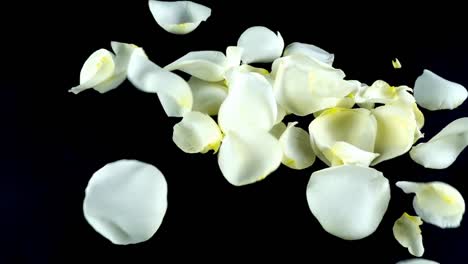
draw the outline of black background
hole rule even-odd
[[[229,45],[235,45],[240,34],[250,26],[262,25],[281,32],[286,44],[296,41],[314,44],[336,54],[334,66],[345,71],[348,79],[356,79],[371,84],[374,80],[383,79],[394,85],[413,85],[416,78],[425,67],[446,78],[468,86],[468,53],[465,38],[464,17],[458,14],[463,8],[452,6],[448,9],[426,3],[412,8],[406,5],[320,3],[312,1],[252,1],[245,3],[238,1],[198,1],[212,7],[212,16],[191,34],[180,36],[167,33],[154,22],[145,1],[112,2],[96,1],[66,1],[59,3],[44,2],[20,3],[2,8],[2,67],[0,97],[1,160],[0,206],[1,212],[0,257],[7,263],[66,263],[101,259],[106,262],[159,263],[187,259],[193,261],[215,260],[221,262],[236,259],[247,261],[254,259],[265,261],[287,259],[291,262],[328,263],[343,262],[392,263],[412,256],[393,239],[392,224],[404,211],[414,214],[411,204],[412,198],[393,186],[397,180],[431,181],[440,180],[453,185],[467,198],[468,192],[464,169],[468,156],[464,152],[451,167],[445,170],[428,170],[412,162],[407,154],[376,166],[392,183],[392,197],[389,209],[378,229],[373,235],[358,241],[344,241],[325,232],[310,212],[305,197],[306,185],[311,172],[325,167],[320,161],[304,171],[293,171],[282,166],[264,181],[239,188],[231,186],[221,175],[214,155],[188,155],[179,150],[172,141],[172,126],[180,119],[166,117],[157,97],[139,92],[127,81],[117,89],[103,95],[90,90],[77,95],[66,93],[69,88],[78,84],[80,67],[91,53],[100,48],[110,49],[110,40],[134,43],[143,47],[154,62],[163,66],[193,50],[224,50]],[[168,184],[168,210],[162,225],[153,238],[142,244],[127,246],[113,245],[94,231],[83,218],[82,209],[85,188],[92,173],[107,163],[124,158],[138,159],[155,165],[165,174]],[[422,225],[426,258],[445,263],[464,263],[467,259],[468,228],[465,218],[460,228],[443,230],[429,224]],[[427,121],[423,130],[428,140],[452,120],[467,115],[467,103],[452,111],[424,112]],[[397,56],[404,68],[394,71],[390,60]],[[311,118],[300,119],[302,128],[307,126]]]

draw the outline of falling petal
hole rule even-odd
[[[361,239],[370,235],[376,230],[382,219],[387,209],[390,199],[390,189],[388,180],[384,177],[382,173],[374,169],[365,167],[350,165],[343,165],[329,168],[314,172],[311,176],[307,188],[307,202],[312,213],[317,219],[321,225],[328,233],[346,240],[354,240]]]
[[[218,151],[222,138],[222,134],[217,124],[209,115],[198,112],[193,112],[193,111],[184,115],[182,120],[174,126],[173,133],[173,140],[178,147],[183,151],[187,153],[205,153],[212,150],[216,153]]]
[[[192,110],[208,114],[209,115],[217,115],[220,107],[223,102],[227,96],[227,87],[219,83],[203,81],[195,77],[191,77],[188,83],[191,89],[193,97],[193,103]]]
[[[445,169],[455,162],[458,156],[465,148],[468,144],[468,118],[460,118],[450,123],[436,135],[426,143],[421,143],[413,147],[410,152],[411,158],[417,163],[427,168],[436,169]]]
[[[268,131],[272,128],[276,121],[277,117],[277,108],[272,88],[270,84],[262,75],[255,73],[246,73],[238,71],[234,71],[231,75],[229,82],[229,91],[228,95],[220,107],[218,115],[218,121],[219,125],[224,132],[246,128],[259,128]]]
[[[311,143],[315,153],[320,159],[328,165],[332,165],[332,162],[335,158],[343,161],[351,161],[349,156],[351,151],[355,152],[352,163],[364,165],[374,156],[374,144],[377,132],[377,122],[375,118],[369,110],[360,108],[355,109],[333,108],[323,112],[322,114],[311,122],[309,126],[309,132],[311,139]],[[354,146],[355,148],[341,146],[341,149],[336,149],[335,142],[345,142]],[[357,160],[355,159],[362,156],[363,160]],[[333,154],[333,159],[329,161],[331,154]],[[360,151],[353,151],[356,147]],[[335,155],[343,155],[338,157]]]
[[[227,70],[230,68],[239,66],[241,62],[242,52],[243,54],[243,48],[242,48],[235,46],[228,46],[226,50],[226,68]]]
[[[132,55],[128,67],[128,78],[137,89],[149,93],[157,93],[159,99],[167,115],[171,117],[181,117],[192,110],[193,99],[191,90],[186,81],[177,75],[161,68],[149,60],[144,53],[142,49],[137,49]]]
[[[293,122],[288,124],[288,126],[284,132],[280,136],[279,140],[281,144],[283,152],[283,156],[282,163],[290,168],[299,170],[304,169],[311,166],[314,162],[316,158],[315,154],[310,144],[309,134],[301,128],[295,126],[298,122]]]
[[[461,194],[454,187],[442,182],[437,182],[421,183],[404,181],[400,181],[395,184],[406,193],[415,193],[415,196],[413,200],[413,206],[418,216],[420,216],[422,220],[442,228],[454,228],[459,226],[465,210],[465,203]]]
[[[162,173],[154,166],[135,160],[120,160],[106,165],[94,173],[89,182],[86,188],[83,209],[85,218],[92,227],[99,233],[113,243],[121,245],[133,244],[143,242],[151,238],[159,228],[163,220],[167,207],[167,183]]]
[[[186,34],[191,32],[197,28],[202,21],[206,21],[211,15],[211,9],[200,4],[189,1],[175,1],[171,2],[167,1],[161,1],[149,0],[149,8],[158,25],[168,32],[175,34]]]
[[[458,107],[465,101],[468,96],[468,93],[465,87],[457,83],[445,79],[428,70],[424,69],[423,74],[416,79],[414,90],[414,94],[417,104],[424,108],[432,111],[437,110],[449,109],[450,110]]]
[[[224,138],[218,154],[218,163],[223,175],[229,183],[236,186],[240,186],[253,183],[263,179],[278,168],[281,162],[282,156],[282,152],[281,145],[277,139],[266,131],[260,130],[253,128],[246,128],[246,129],[235,131],[229,131]]]
[[[311,44],[307,44],[298,42],[295,42],[290,44],[285,48],[283,56],[287,56],[295,54],[300,54],[306,56],[310,58],[313,58],[327,64],[332,65],[334,60],[334,54],[332,54],[316,46]]]
[[[268,28],[261,26],[255,26],[249,28],[242,33],[238,40],[237,46],[243,48],[242,59],[243,63],[267,63],[271,62],[280,57],[283,51],[284,45],[284,41],[279,32],[276,34]]]
[[[414,256],[420,257],[423,255],[424,251],[423,243],[422,239],[421,230],[419,226],[423,224],[423,223],[419,217],[414,216],[404,213],[400,218],[395,221],[393,228],[393,233],[395,238],[403,247],[408,248],[408,251]]]
[[[396,263],[397,264],[441,264],[439,263],[434,261],[421,258],[412,258],[414,259],[403,260]]]
[[[353,165],[357,165],[367,167],[371,164],[374,159],[380,155],[372,152],[365,151],[351,144],[342,141],[338,141],[332,145],[332,147],[324,150],[323,154],[331,164],[331,166],[348,165],[346,164]]]
[[[406,86],[402,86],[394,87],[396,86],[391,86],[386,82],[381,80],[377,80],[370,86],[361,87],[356,95],[356,103],[378,103],[385,104],[394,103],[400,100],[409,101],[408,103],[414,102],[414,98],[407,92],[412,91],[412,89]]]
[[[227,65],[226,56],[222,52],[216,51],[197,51],[195,52],[190,52],[184,56],[172,63],[163,68],[169,71],[180,70],[200,79],[207,81],[213,82],[222,81],[224,78],[224,73]]]
[[[287,126],[282,122],[278,122],[280,123],[275,124],[270,131],[270,135],[271,133],[275,138],[279,139],[285,130],[286,130]]]
[[[392,65],[394,69],[398,69],[402,68],[402,66],[399,60],[397,59],[399,58],[394,58],[396,59],[392,60]]]

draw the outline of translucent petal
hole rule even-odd
[[[209,82],[201,80],[195,77],[191,77],[188,83],[191,89],[193,97],[193,103],[192,110],[208,114],[209,115],[217,115],[220,107],[223,102],[227,96],[227,87],[217,82]]]
[[[219,151],[218,162],[220,168],[223,175],[232,185],[239,186],[250,184],[263,179],[278,168],[281,162],[282,156],[282,150],[279,141],[272,135],[265,131],[253,128],[246,127],[246,129],[234,131],[230,131],[226,134]]]
[[[286,130],[287,126],[282,122],[278,122],[280,123],[275,124],[270,131],[270,135],[271,133],[275,138],[279,139],[285,130]]]
[[[279,32],[276,34],[268,28],[261,26],[255,26],[249,28],[242,33],[237,42],[237,46],[243,48],[242,59],[243,63],[252,63],[259,62],[267,63],[272,62],[276,59],[280,57],[283,51],[284,45],[284,41]]]
[[[227,65],[226,56],[222,52],[216,51],[196,51],[194,52],[190,52],[174,62],[164,67],[166,70],[170,71],[179,70],[187,73],[200,79],[213,82],[220,81],[224,79],[224,73]]]
[[[223,132],[245,128],[259,128],[268,131],[272,128],[276,121],[277,117],[277,108],[272,88],[270,84],[262,75],[255,73],[246,73],[238,71],[234,71],[229,82],[229,91],[228,95],[221,106],[218,115],[218,122]]]
[[[374,165],[386,160],[394,158],[403,154],[410,150],[414,142],[415,132],[419,130],[411,108],[402,107],[390,105],[386,105],[375,108],[371,111],[377,121],[377,135],[374,148],[374,152],[381,154],[371,163]]]
[[[115,70],[114,55],[109,51],[105,49],[99,49],[90,55],[90,56],[85,62],[81,70],[80,75],[80,85],[72,88],[68,91],[77,94],[84,90],[92,88],[101,83],[105,81],[113,75]]]
[[[311,166],[315,161],[316,157],[310,144],[310,139],[309,135],[306,131],[301,128],[294,126],[299,122],[293,122],[289,123],[287,128],[281,135],[279,139],[282,147],[283,152],[283,156],[282,163],[286,166],[290,168],[299,170],[304,169]]]
[[[171,117],[180,117],[191,111],[193,102],[192,93],[190,88],[186,81],[177,75],[161,68],[149,60],[144,53],[142,49],[138,49],[132,54],[128,68],[128,78],[136,88],[145,92],[152,93],[157,93],[159,99],[167,115]]]
[[[439,264],[439,263],[434,261],[421,258],[412,258],[414,259],[409,259],[400,261],[395,264]]]
[[[283,56],[287,56],[295,54],[299,54],[304,55],[310,58],[313,58],[327,64],[332,65],[334,60],[334,54],[332,54],[316,46],[311,44],[307,44],[298,42],[295,42],[290,44],[285,48]]]
[[[437,182],[421,183],[404,181],[400,181],[395,184],[406,193],[414,193],[416,194],[413,201],[413,206],[417,214],[424,221],[443,228],[454,228],[459,226],[465,210],[465,203],[461,194],[454,187],[442,182]]]
[[[161,1],[149,0],[149,8],[158,25],[168,32],[175,34],[186,34],[191,32],[197,28],[202,21],[206,21],[211,15],[211,9],[200,4],[189,1]]]
[[[370,235],[376,230],[382,219],[387,209],[390,199],[390,189],[388,180],[384,177],[382,173],[374,169],[370,168],[352,165],[345,165],[328,168],[312,173],[307,188],[307,202],[312,213],[327,232],[343,239],[350,240],[361,239]]]
[[[426,109],[431,110],[454,109],[461,105],[466,99],[468,95],[466,88],[459,84],[445,79],[428,70],[424,70],[422,75],[419,76],[416,80],[414,90],[414,94],[417,104]]]
[[[174,126],[173,133],[173,141],[181,150],[187,153],[205,153],[212,150],[216,153],[218,151],[222,138],[222,134],[217,124],[209,115],[193,111],[184,115],[182,120]]]
[[[419,217],[414,216],[404,213],[400,218],[395,221],[393,228],[393,233],[395,238],[403,247],[408,248],[408,251],[414,256],[421,257],[424,252],[421,230],[419,226],[423,224],[423,223]]]
[[[94,229],[103,236],[115,244],[123,245],[139,243],[150,239],[160,227],[167,209],[167,183],[162,173],[154,166],[135,160],[120,160],[106,165],[94,173],[89,182],[86,188],[83,209],[85,218]]]
[[[360,108],[355,109],[333,108],[323,112],[322,114],[311,122],[309,126],[309,132],[311,139],[311,143],[315,153],[320,159],[328,165],[332,165],[332,161],[328,159],[325,153],[334,147],[335,143],[342,141],[350,144],[362,151],[374,153],[374,144],[377,132],[377,122],[375,118],[369,110]],[[349,148],[338,151],[334,154],[345,154],[339,157],[342,160],[349,160],[348,155]],[[366,163],[369,159],[369,155],[362,152],[355,157],[361,157],[366,158],[360,161],[353,160],[353,163]]]
[[[421,143],[413,147],[410,152],[411,158],[417,163],[427,168],[436,169],[445,169],[455,162],[458,156],[465,148],[468,144],[468,118],[460,118],[450,123],[436,135],[426,143]]]
[[[371,152],[365,151],[346,142],[338,141],[332,145],[332,147],[324,150],[323,154],[331,164],[331,166],[336,166],[349,164],[352,165],[357,165],[361,166],[368,167],[375,158],[379,156],[379,154]]]

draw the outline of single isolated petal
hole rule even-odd
[[[85,218],[94,229],[103,236],[115,244],[123,245],[139,243],[150,239],[160,227],[167,209],[167,183],[162,173],[155,167],[149,164],[135,160],[120,160],[106,165],[94,173],[89,182],[86,188],[83,209]]]
[[[393,233],[395,238],[403,247],[408,248],[409,252],[414,256],[420,257],[423,255],[424,251],[423,243],[422,239],[421,230],[419,226],[423,224],[423,223],[419,217],[409,215],[405,212],[400,218],[395,221],[393,228]]]
[[[278,122],[280,123],[275,124],[270,131],[270,135],[271,133],[275,138],[279,139],[284,132],[287,128],[287,126],[282,122]]]
[[[314,162],[316,158],[310,143],[310,139],[309,135],[306,131],[301,128],[294,126],[299,122],[293,122],[289,123],[287,128],[282,134],[279,139],[283,152],[283,156],[282,163],[290,168],[299,170],[304,169],[311,166]]]
[[[218,154],[218,164],[223,175],[229,183],[236,186],[240,186],[250,184],[262,180],[279,167],[282,157],[282,152],[281,145],[276,138],[266,131],[248,127],[246,129],[234,131],[229,131],[224,138]]]
[[[414,90],[414,94],[417,104],[424,108],[432,111],[437,110],[449,109],[450,110],[458,107],[465,101],[468,96],[468,93],[465,87],[457,83],[445,79],[426,69],[422,73],[416,80]]]
[[[345,165],[328,168],[312,173],[307,188],[307,200],[310,209],[321,225],[327,232],[343,239],[350,240],[361,239],[370,235],[376,230],[382,219],[387,209],[390,199],[390,188],[388,180],[384,177],[382,173],[372,168],[350,165]]]
[[[398,69],[402,68],[402,66],[399,60],[397,59],[399,58],[394,58],[396,59],[392,60],[392,65],[394,69]]]
[[[113,76],[115,68],[114,55],[109,51],[105,49],[99,49],[90,55],[90,56],[85,62],[81,70],[80,75],[80,85],[77,86],[70,89],[69,92],[77,94],[87,89],[93,88]]]
[[[412,258],[414,259],[409,259],[400,261],[395,264],[439,264],[438,262],[421,258]]]
[[[220,107],[223,102],[227,96],[228,92],[227,87],[218,82],[209,82],[201,80],[195,77],[191,77],[188,82],[192,92],[193,98],[193,103],[192,110],[208,114],[209,115],[217,115]]]
[[[184,56],[172,63],[163,68],[169,71],[180,70],[198,78],[203,80],[213,82],[222,81],[224,78],[224,73],[227,65],[226,56],[222,52],[216,51],[196,51],[194,52],[190,52]]]
[[[332,65],[334,60],[334,54],[328,52],[316,46],[311,44],[307,44],[298,42],[295,42],[290,44],[285,48],[283,56],[287,56],[295,54],[300,54],[306,56],[310,58],[313,58],[327,64]]]
[[[377,122],[375,118],[369,110],[360,108],[353,109],[339,108],[332,108],[325,111],[311,122],[309,126],[309,132],[311,139],[311,143],[315,153],[320,159],[328,165],[332,165],[332,161],[336,159],[350,162],[354,164],[363,165],[376,156],[370,153],[374,153],[374,144],[377,132]],[[334,146],[338,142],[345,142],[354,146],[355,148],[343,146]],[[356,160],[361,157],[363,160]],[[349,153],[354,152],[354,154]]]
[[[414,193],[416,194],[413,201],[413,206],[418,216],[422,217],[422,220],[442,228],[454,228],[459,226],[465,210],[465,203],[461,194],[454,187],[442,182],[436,182],[422,183],[401,181],[396,183],[396,186],[403,190],[406,193]]]
[[[458,156],[465,148],[468,144],[468,118],[460,118],[450,123],[436,135],[426,143],[421,143],[413,147],[410,152],[411,158],[417,163],[427,168],[436,169],[444,169],[450,166],[456,160]]]
[[[412,108],[408,108],[390,105],[383,105],[372,110],[373,115],[377,121],[377,135],[374,147],[374,152],[381,154],[371,163],[374,165],[386,160],[392,159],[405,153],[410,150],[414,142],[415,131],[419,131],[415,117],[414,118]]]
[[[193,111],[184,115],[182,120],[173,127],[173,140],[178,147],[183,151],[187,153],[205,153],[212,150],[216,153],[218,151],[222,138],[222,134],[217,124],[209,115],[198,112],[193,112]]]
[[[260,128],[267,132],[271,129],[276,122],[277,116],[277,107],[272,88],[270,84],[262,75],[255,73],[246,73],[238,71],[234,71],[231,75],[229,82],[229,91],[228,95],[219,109],[218,118],[218,123],[224,133],[230,130],[236,130],[246,128]]]
[[[149,60],[144,53],[142,49],[137,49],[132,55],[128,67],[128,78],[137,89],[149,93],[156,93],[167,115],[171,117],[180,117],[192,110],[193,98],[191,90],[186,81],[177,75],[161,68]]]
[[[237,42],[237,46],[243,48],[242,59],[243,63],[267,63],[272,62],[276,59],[280,57],[283,51],[284,47],[284,41],[279,32],[276,34],[268,28],[261,26],[255,26],[249,28],[242,33]]]
[[[200,4],[189,1],[161,1],[149,0],[149,8],[158,25],[168,32],[175,34],[186,34],[191,32],[197,28],[202,21],[206,21],[211,15],[211,9]]]

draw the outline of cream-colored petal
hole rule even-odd
[[[186,34],[191,32],[197,28],[202,21],[206,21],[211,15],[211,9],[200,4],[189,1],[161,1],[149,0],[149,8],[158,25],[168,32],[175,34]]]
[[[386,105],[375,108],[371,111],[377,121],[377,135],[374,148],[374,152],[381,154],[371,163],[374,165],[386,160],[394,158],[403,154],[410,150],[415,140],[415,131],[419,131],[416,121],[411,108],[402,107],[390,105]]]
[[[209,82],[201,80],[195,77],[191,77],[188,83],[191,89],[193,97],[193,103],[192,110],[208,114],[209,115],[217,115],[220,107],[223,102],[227,96],[227,87],[223,85],[218,82]]]
[[[311,146],[309,134],[301,128],[294,126],[299,122],[293,122],[288,124],[287,128],[281,135],[279,139],[282,147],[283,153],[282,163],[286,166],[290,168],[299,170],[304,169],[311,166],[315,161],[316,157]]]
[[[409,259],[400,261],[395,264],[439,264],[439,263],[434,261],[421,258],[412,258],[414,259]]]
[[[80,85],[77,86],[70,89],[69,92],[76,94],[80,93],[84,90],[92,88],[101,83],[105,81],[113,75],[115,70],[114,55],[109,51],[105,49],[99,49],[90,55],[90,56],[85,62],[81,70],[80,75]]]
[[[281,122],[288,113],[286,111],[281,105],[277,103],[277,117],[275,123],[277,124]]]
[[[226,56],[222,52],[216,51],[196,51],[194,52],[190,52],[179,59],[168,65],[163,68],[169,71],[180,70],[198,78],[206,81],[215,82],[220,81],[224,79],[224,74],[227,64]]]
[[[445,79],[426,69],[422,73],[416,80],[414,90],[414,94],[417,104],[426,109],[433,111],[435,110],[452,109],[456,108],[464,102],[468,96],[468,92],[465,87],[457,83]]]
[[[224,138],[218,154],[218,164],[223,175],[229,183],[236,186],[240,186],[250,184],[262,180],[279,167],[282,157],[282,152],[281,145],[276,138],[266,131],[248,127],[244,129],[235,131],[229,131]]]
[[[187,153],[205,153],[212,150],[216,153],[218,151],[222,138],[222,134],[216,122],[207,114],[192,111],[184,115],[182,120],[173,127],[173,141],[181,150]]]
[[[226,50],[226,69],[228,69],[234,67],[238,67],[241,63],[241,59],[243,51],[243,48],[235,46],[228,46]]]
[[[280,57],[283,51],[284,45],[284,41],[279,32],[276,34],[268,28],[261,26],[255,26],[249,28],[242,33],[237,42],[237,46],[243,48],[242,59],[243,63],[261,63],[259,62],[267,63],[271,62]]]
[[[367,86],[361,87],[356,95],[356,103],[376,103],[387,104],[401,100],[405,102],[409,100],[410,101],[407,103],[414,102],[414,98],[407,92],[413,90],[407,86],[399,86],[397,87],[389,85],[387,82],[380,80],[376,80],[371,86]]]
[[[399,60],[397,59],[399,58],[394,58],[396,59],[392,60],[392,64],[393,68],[398,69],[402,68],[402,66]]]
[[[313,58],[327,64],[332,65],[334,60],[334,54],[328,52],[316,46],[311,44],[307,44],[298,42],[295,42],[290,44],[285,48],[283,56],[287,56],[295,54],[299,54],[304,55],[310,58]]]
[[[445,169],[455,162],[458,156],[465,148],[468,144],[468,118],[460,118],[450,123],[436,135],[426,143],[421,143],[413,147],[410,152],[411,158],[417,163],[427,168],[436,169]]]
[[[218,122],[223,132],[245,128],[259,128],[268,131],[272,128],[276,121],[277,117],[277,107],[271,85],[262,75],[255,73],[246,73],[238,71],[234,71],[231,75],[229,82],[229,91],[228,95],[220,107],[218,115]]]
[[[390,199],[390,188],[388,180],[384,177],[382,173],[374,169],[370,168],[352,165],[345,165],[328,168],[312,173],[307,188],[307,202],[312,213],[327,232],[343,239],[350,240],[361,239],[370,235],[376,230],[382,219],[387,209]]]
[[[336,166],[349,164],[352,165],[357,165],[361,166],[368,167],[375,158],[379,156],[379,154],[371,152],[365,151],[351,144],[341,141],[337,141],[339,142],[334,143],[331,148],[326,148],[328,149],[323,150],[323,154],[326,158],[331,164],[331,166]]]
[[[156,93],[166,114],[171,117],[181,117],[186,113],[191,112],[193,101],[192,93],[190,88],[186,81],[177,75],[161,68],[149,60],[144,53],[142,49],[137,49],[132,55],[128,67],[128,80],[137,88],[142,91],[149,93]]]
[[[422,220],[418,217],[409,215],[405,212],[400,218],[396,220],[393,226],[393,233],[395,238],[403,247],[408,248],[408,251],[414,256],[421,257],[424,252],[424,248],[422,238],[421,230],[419,226],[423,224]]]
[[[309,126],[309,132],[311,139],[311,143],[315,153],[320,159],[328,165],[333,163],[328,159],[324,153],[328,150],[332,149],[336,142],[346,142],[363,151],[373,153],[374,151],[374,144],[377,132],[377,122],[375,118],[369,110],[360,108],[355,109],[333,108],[323,112],[322,114],[311,122]],[[367,158],[359,163],[362,163],[369,159],[369,155],[365,154],[361,152],[360,156]],[[344,154],[349,152],[344,150],[340,153]],[[342,159],[349,160],[343,156]]]
[[[115,56],[115,75],[121,74],[124,73],[126,74],[128,66],[131,56],[135,50],[139,48],[139,47],[133,44],[112,41],[111,44],[112,49],[116,55]]]
[[[413,206],[417,214],[424,221],[443,228],[454,228],[459,226],[465,210],[465,202],[460,192],[453,187],[443,182],[435,182],[421,183],[404,181],[400,181],[395,184],[406,193],[415,193],[415,196],[413,200]]]
[[[135,160],[120,160],[106,165],[94,173],[89,182],[86,188],[83,206],[84,217],[91,226],[99,233],[113,243],[121,245],[133,244],[143,242],[151,238],[159,228],[163,220],[167,207],[167,183],[162,173],[154,166]]]
[[[113,75],[104,81],[93,87],[93,89],[97,91],[102,94],[107,92],[116,88],[125,81],[127,76],[126,72],[122,72],[122,73]]]
[[[275,138],[279,139],[285,130],[286,130],[287,126],[282,122],[278,122],[280,123],[275,124],[270,131],[270,135],[271,133]]]

